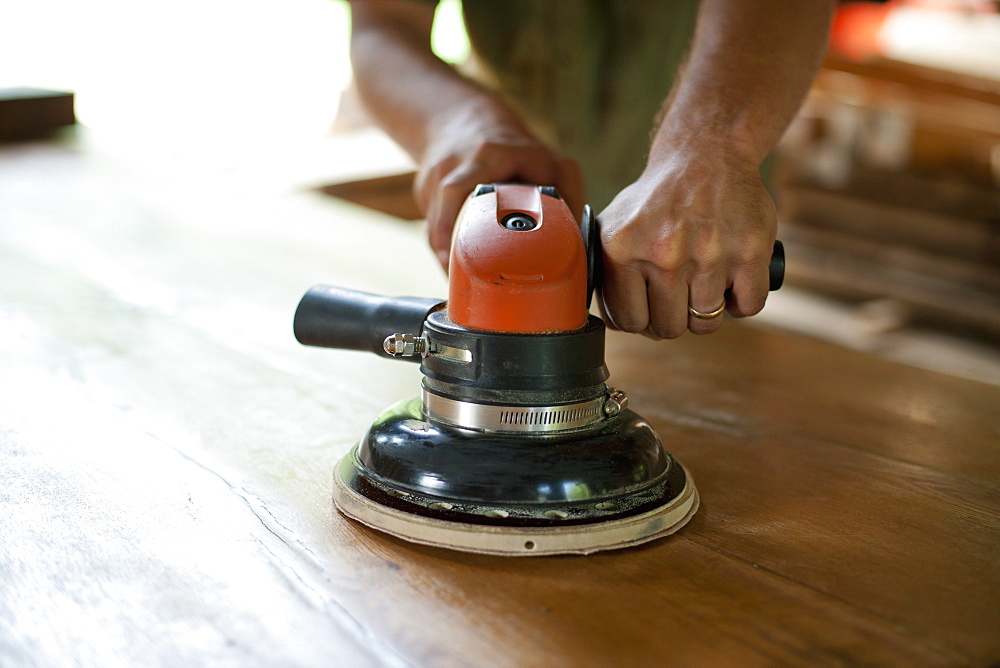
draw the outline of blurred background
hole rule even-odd
[[[835,20],[828,57],[801,112],[780,145],[774,188],[789,259],[787,288],[773,296],[757,324],[787,328],[907,362],[1000,384],[1000,10],[993,0],[898,0],[887,2],[842,2]],[[0,0],[0,90],[0,106],[32,89],[72,92],[77,122],[73,141],[94,141],[128,159],[253,182],[277,190],[311,190],[363,204],[408,219],[420,218],[410,195],[414,165],[368,119],[353,93],[348,55],[349,9],[340,0],[180,0],[165,4],[102,0]],[[457,65],[469,55],[458,0],[443,0],[434,29],[434,51]],[[0,112],[0,135],[18,141],[14,128]]]

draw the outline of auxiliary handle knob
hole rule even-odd
[[[773,253],[769,265],[769,291],[776,291],[782,286],[785,272],[785,254],[783,244],[779,239],[774,242]]]
[[[335,287],[319,285],[312,288],[302,297],[295,314],[293,326],[296,339],[303,345],[373,352],[383,357],[392,358],[384,346],[385,338],[397,332],[421,333],[426,316],[445,300],[435,298],[391,297]],[[420,363],[421,357],[416,355],[407,359]]]

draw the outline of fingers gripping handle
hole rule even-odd
[[[312,288],[302,298],[295,313],[293,326],[296,339],[303,345],[373,352],[383,357],[392,358],[383,348],[385,338],[395,333],[420,335],[426,316],[441,303],[442,299],[409,297],[389,297],[335,287],[319,285]],[[418,355],[408,359],[419,362],[422,358]]]
[[[586,205],[583,212],[582,229],[587,251],[588,272],[587,305],[589,309],[594,290],[602,284],[603,276],[603,256],[601,251],[600,238],[597,221],[590,206]],[[769,291],[776,291],[782,286],[785,272],[785,256],[783,244],[776,239],[769,265]]]

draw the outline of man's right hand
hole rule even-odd
[[[530,134],[504,106],[479,99],[447,114],[441,123],[428,132],[429,141],[414,185],[414,193],[419,207],[426,214],[429,226],[429,242],[443,267],[447,270],[453,228],[464,201],[479,183],[519,182],[556,187],[577,218],[581,215],[585,200],[582,175],[576,163],[548,148]]]
[[[375,2],[356,0],[352,4],[352,61],[358,90],[369,111],[378,122],[417,162],[419,169],[415,185],[417,203],[428,218],[430,245],[447,270],[452,230],[463,202],[479,183],[520,182],[556,187],[578,217],[585,203],[582,177],[577,164],[543,145],[496,95],[465,77],[434,55],[429,44],[435,9],[432,3],[398,0]]]

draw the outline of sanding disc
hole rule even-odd
[[[512,556],[537,556],[567,554],[583,554],[638,545],[676,532],[688,522],[698,509],[699,499],[693,480],[679,463],[673,460],[670,475],[656,485],[608,500],[562,504],[488,504],[447,500],[395,488],[366,477],[358,460],[356,447],[339,462],[334,474],[333,499],[340,512],[368,526],[410,542],[468,552]]]

